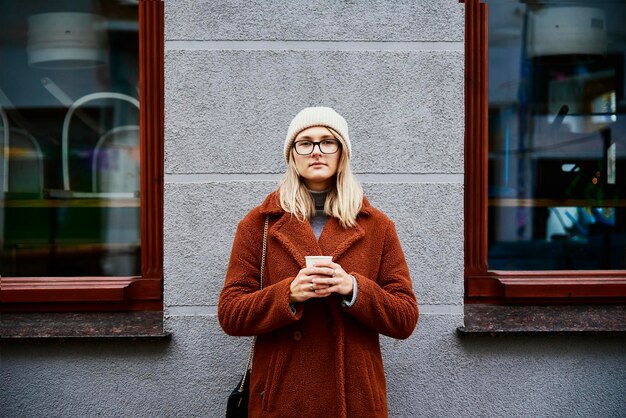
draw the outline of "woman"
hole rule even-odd
[[[346,120],[329,107],[315,107],[302,110],[290,123],[284,147],[288,170],[278,190],[270,194],[261,205],[253,210],[239,223],[218,308],[220,325],[230,335],[245,336],[256,335],[250,388],[249,415],[255,417],[387,417],[386,386],[378,334],[402,339],[410,337],[419,315],[405,259],[393,223],[380,211],[370,205],[350,169],[351,146]],[[269,217],[266,264],[263,276],[263,290],[259,286],[264,222]],[[331,255],[333,261],[319,262],[313,267],[305,268],[305,255]]]

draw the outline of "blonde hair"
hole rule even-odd
[[[342,137],[333,129],[328,128],[335,138],[341,142],[342,146],[341,154],[334,185],[328,192],[324,208],[324,214],[338,219],[343,228],[356,227],[356,218],[362,207],[363,193],[362,187],[352,172],[349,159],[345,150],[345,144]],[[302,221],[310,219],[316,212],[315,206],[312,196],[298,172],[295,163],[292,153],[290,150],[287,171],[278,189],[280,204],[283,210],[292,214]]]

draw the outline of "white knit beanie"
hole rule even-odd
[[[322,126],[330,128],[339,134],[339,139],[346,153],[348,160],[351,156],[351,145],[348,133],[348,126],[346,120],[334,110],[328,107],[308,107],[300,111],[291,122],[289,126],[284,146],[284,151],[285,159],[289,162],[289,156],[293,142],[297,135],[305,129],[316,126]]]

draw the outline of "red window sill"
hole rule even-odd
[[[15,277],[15,278],[0,278],[0,299],[2,303],[1,312],[34,312],[57,311],[75,312],[82,311],[127,311],[131,310],[146,311],[162,311],[161,291],[162,285],[162,278],[118,277]]]
[[[520,298],[565,298],[569,299],[610,298],[626,298],[626,279],[624,271],[562,271],[556,272],[532,271],[526,272],[518,271],[514,272],[490,271],[485,274],[466,274],[466,282],[467,296],[471,298],[490,297],[515,299]]]

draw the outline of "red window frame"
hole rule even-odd
[[[6,312],[37,311],[94,311],[163,310],[163,192],[164,94],[164,4],[162,0],[139,0],[139,72],[140,94],[140,162],[141,250],[141,276],[127,277],[1,277],[0,293],[1,311]]]
[[[509,304],[550,303],[626,303],[626,270],[566,271],[497,271],[488,269],[487,259],[488,197],[487,193],[488,133],[488,6],[479,0],[461,0],[465,5],[465,170],[464,178],[465,186],[464,208],[465,230],[465,303],[505,303]]]

